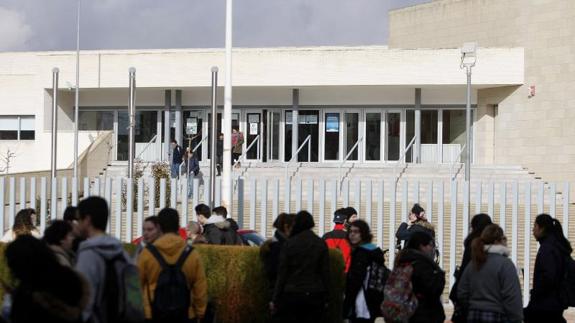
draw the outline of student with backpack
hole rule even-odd
[[[458,287],[459,305],[467,309],[467,323],[521,323],[523,317],[521,288],[516,267],[509,258],[510,251],[507,247],[507,240],[502,229],[496,224],[491,224],[486,227],[479,238],[475,238],[472,243],[472,259],[465,269]]]
[[[383,292],[386,280],[389,274],[389,270],[385,267],[383,251],[375,245],[371,243],[373,238],[368,224],[362,220],[356,220],[350,224],[348,235],[353,251],[351,257],[351,263],[347,278],[344,303],[343,307],[344,313],[344,318],[350,319],[354,323],[364,322],[369,323],[373,323],[377,317],[381,317],[380,305],[383,300]]]
[[[445,315],[441,299],[445,284],[445,274],[433,259],[435,251],[434,241],[430,235],[424,232],[419,231],[412,234],[406,246],[398,256],[393,270],[387,280],[384,292],[384,301],[381,307],[386,322],[433,323],[444,323]]]
[[[333,230],[324,234],[322,238],[330,249],[337,249],[341,251],[343,258],[345,266],[345,272],[348,272],[351,261],[351,248],[350,244],[348,240],[347,225],[347,215],[344,208],[342,208],[335,211],[333,221],[335,225]]]
[[[575,293],[575,286],[573,286],[573,261],[570,255],[573,250],[570,243],[564,235],[561,223],[547,214],[541,214],[536,217],[533,229],[533,234],[540,246],[536,256],[530,302],[524,310],[525,322],[529,323],[536,322],[554,323],[567,321],[563,318],[563,313],[567,306],[574,306],[573,293]]]
[[[179,216],[176,210],[169,208],[164,208],[158,215],[158,220],[163,235],[152,244],[147,245],[142,252],[138,261],[141,282],[145,296],[144,299],[146,319],[156,323],[168,322],[175,323],[187,323],[196,322],[204,317],[207,305],[207,282],[203,265],[199,256],[178,234],[179,226]]]
[[[92,323],[106,323],[143,322],[143,303],[137,268],[124,250],[121,242],[117,239],[106,234],[106,228],[108,221],[109,209],[106,201],[99,197],[90,197],[81,201],[78,206],[79,218],[78,224],[81,235],[88,239],[80,244],[77,259],[76,268],[87,280],[91,291],[88,305],[83,313],[84,321]]]

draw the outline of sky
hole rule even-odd
[[[357,45],[386,45],[388,36],[388,10],[431,1],[427,0],[234,0],[234,47],[251,47]],[[207,48],[224,47],[225,0],[82,0],[81,29],[81,49]],[[0,51],[53,50],[73,50],[76,46],[76,20],[77,0],[0,0]]]

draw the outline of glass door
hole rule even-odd
[[[158,154],[156,150],[157,146],[150,142],[157,133],[158,117],[157,111],[137,111],[135,116],[134,143],[135,144],[134,151],[136,159],[141,159],[144,161],[156,161]],[[117,153],[117,160],[128,160],[129,148],[129,116],[128,111],[118,111]]]
[[[246,124],[247,132],[245,138],[246,138],[244,146],[246,160],[252,160],[261,161],[261,148],[263,140],[264,135],[262,129],[263,129],[262,125],[263,121],[261,112],[252,112],[248,111],[246,114]],[[254,143],[257,139],[259,142]]]
[[[270,111],[268,114],[268,125],[267,129],[268,133],[268,157],[269,161],[280,161],[280,146],[281,138],[280,140],[281,128],[281,111]]]
[[[359,145],[355,146],[359,139],[359,120],[360,112],[344,112],[344,141],[345,153],[344,158],[349,154],[346,161],[359,161]]]
[[[341,113],[334,111],[326,111],[324,114],[324,120],[323,135],[324,139],[323,146],[323,155],[325,161],[337,161],[341,160],[340,141],[342,132],[341,129]]]
[[[319,110],[300,110],[298,116],[299,121],[298,130],[298,147],[300,147],[309,136],[311,141],[301,149],[296,159],[301,162],[317,162],[319,158],[318,150],[319,146]],[[308,149],[308,145],[312,146]]]
[[[382,130],[383,126],[381,110],[367,110],[365,114],[365,128],[364,143],[365,151],[364,158],[366,162],[374,162],[382,160],[382,134],[383,134]]]
[[[385,114],[386,119],[385,140],[385,161],[395,161],[399,160],[401,152],[401,112],[397,111],[387,111]]]

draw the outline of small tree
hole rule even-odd
[[[11,151],[10,148],[8,148],[5,154],[0,155],[0,159],[4,165],[4,168],[0,168],[0,172],[4,172],[5,174],[9,174],[10,164],[11,162],[16,156],[15,152]]]

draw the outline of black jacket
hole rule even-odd
[[[222,245],[242,245],[243,243],[236,230],[233,229],[231,224],[228,220],[221,221],[223,222],[212,223],[204,225],[204,236],[209,244]]]
[[[409,321],[411,323],[417,323],[421,322],[430,323],[443,323],[445,319],[445,313],[440,299],[444,289],[445,283],[445,274],[433,260],[432,258],[417,250],[409,249],[405,249],[400,255],[398,260],[399,264],[411,263],[414,269],[412,277],[413,290],[419,302],[418,306],[414,314]]]
[[[280,233],[276,230],[273,238],[266,241],[260,248],[260,256],[262,260],[264,269],[268,280],[270,289],[272,293],[275,287],[276,282],[278,273],[280,258],[281,251],[287,239],[284,235]]]
[[[541,310],[554,311],[560,311],[564,309],[559,298],[559,287],[563,279],[566,258],[569,254],[568,250],[558,242],[556,238],[552,236],[548,236],[539,240],[540,247],[536,256],[533,279],[533,287],[531,291],[531,297],[528,308],[537,311]]]
[[[429,234],[435,240],[435,230],[432,224],[424,220],[420,220],[409,226],[406,222],[401,223],[396,233],[396,239],[405,241],[405,246],[410,241],[411,235],[415,232],[423,232]]]
[[[345,318],[355,318],[355,301],[358,294],[361,289],[367,274],[367,268],[374,262],[384,266],[384,255],[381,249],[371,244],[368,244],[357,247],[352,251],[350,268],[347,274],[345,296],[343,307],[344,315]],[[364,294],[371,318],[381,317],[380,307],[382,299],[375,297],[369,293],[364,291]]]
[[[273,296],[273,301],[278,302],[285,293],[302,293],[327,294],[330,284],[330,277],[328,248],[322,239],[310,230],[306,230],[290,237],[285,243],[280,254],[280,262],[277,280]]]

